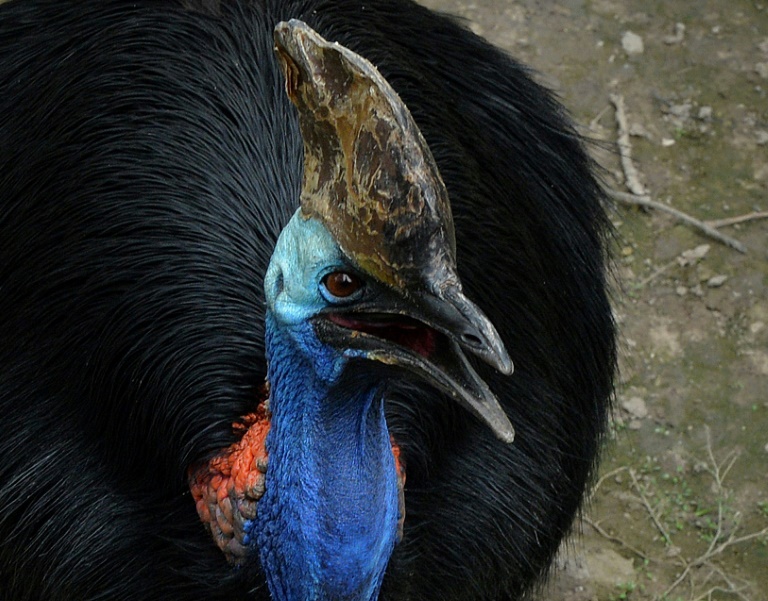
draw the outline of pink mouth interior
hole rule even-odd
[[[336,324],[349,329],[366,333],[389,341],[405,347],[426,358],[430,357],[437,348],[439,333],[433,329],[414,319],[399,315],[376,315],[375,318],[368,319],[347,315],[331,314],[327,317]]]

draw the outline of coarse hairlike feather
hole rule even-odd
[[[0,5],[0,365],[0,583],[0,600],[73,599],[268,599],[257,556],[233,572],[200,524],[187,485],[187,468],[237,440],[231,422],[253,410],[265,372],[263,279],[278,235],[295,211],[301,183],[302,145],[298,124],[274,56],[272,32],[277,22],[295,17],[371,61],[404,100],[429,145],[450,195],[456,232],[458,271],[468,295],[480,304],[515,359],[515,376],[506,377],[479,363],[475,368],[496,394],[518,432],[514,445],[504,445],[484,426],[425,384],[404,379],[386,389],[387,426],[400,445],[408,472],[404,537],[391,556],[380,599],[514,599],[529,589],[549,564],[580,505],[604,428],[615,358],[611,314],[605,294],[602,196],[578,137],[558,104],[522,67],[455,23],[405,0],[200,1],[12,0]]]

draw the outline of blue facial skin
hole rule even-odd
[[[269,458],[265,493],[260,502],[249,536],[255,542],[274,601],[375,601],[397,536],[398,502],[397,476],[380,391],[381,382],[373,375],[350,379],[345,369],[363,370],[373,365],[364,359],[346,359],[342,351],[320,342],[309,319],[328,306],[353,302],[355,298],[336,299],[320,284],[324,276],[333,271],[351,269],[328,231],[315,220],[302,218],[297,212],[283,231],[274,252],[265,281],[267,303],[266,344],[269,366],[271,426],[266,445]]]

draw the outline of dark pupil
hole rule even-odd
[[[344,272],[334,272],[326,276],[325,285],[328,291],[334,296],[342,298],[349,296],[358,290],[361,284],[360,279],[351,274]]]

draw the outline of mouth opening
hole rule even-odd
[[[372,335],[386,340],[407,348],[419,355],[426,358],[432,357],[439,348],[444,337],[441,333],[417,320],[403,315],[380,313],[367,313],[363,315],[328,314],[328,319],[339,326]]]

